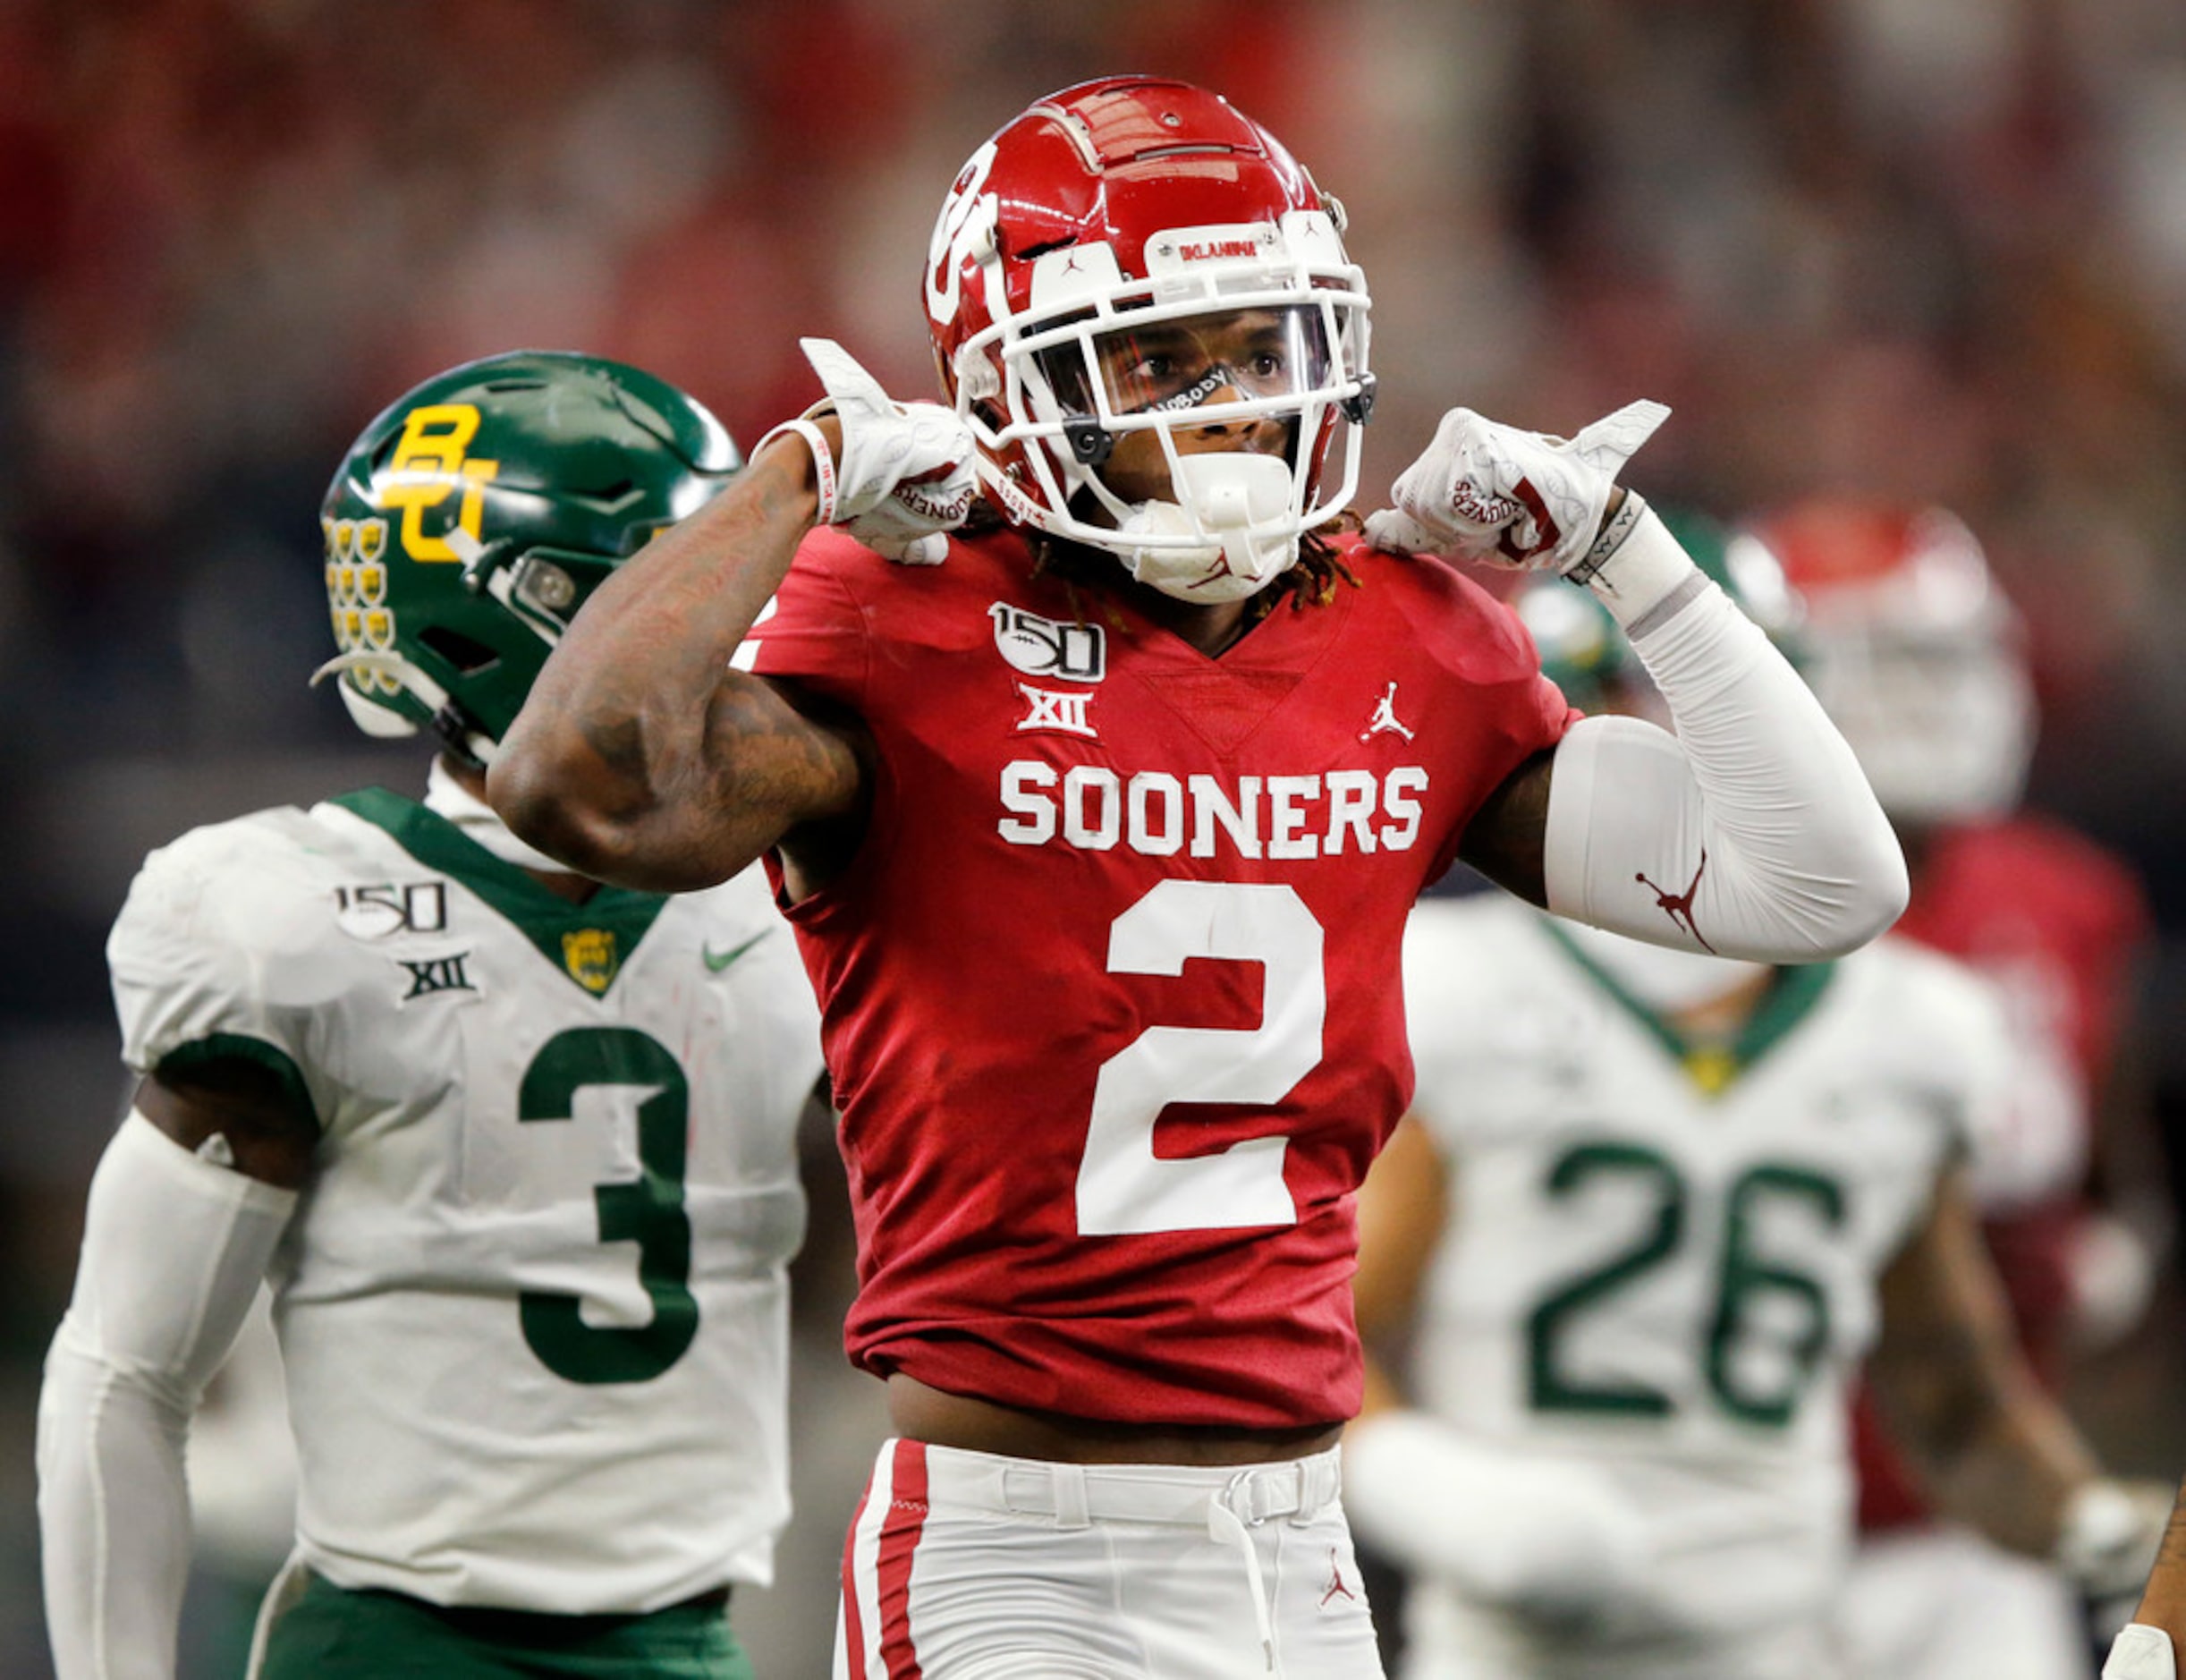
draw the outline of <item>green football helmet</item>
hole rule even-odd
[[[572,352],[522,350],[464,363],[417,386],[375,419],[352,446],[322,503],[326,588],[338,653],[311,680],[333,676],[354,722],[374,737],[408,736],[431,726],[451,750],[472,764],[487,763],[563,629],[604,579],[656,534],[707,502],[743,462],[735,443],[711,412],[672,385],[631,366]]]
[[[1616,623],[1590,591],[1546,572],[1529,573],[1512,601],[1534,640],[1545,672],[1574,706],[1589,713],[1641,709],[1652,686]],[[1656,513],[1701,568],[1797,666],[1801,661],[1801,606],[1777,556],[1751,532],[1732,530],[1696,511],[1656,506]]]

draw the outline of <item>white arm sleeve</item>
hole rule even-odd
[[[1343,1504],[1360,1535],[1409,1570],[1426,1574],[1485,1602],[1538,1611],[1580,1614],[1597,1611],[1632,1588],[1644,1563],[1647,1540],[1643,1517],[1620,1492],[1584,1469],[1474,1443],[1428,1413],[1402,1409],[1375,1413],[1347,1429],[1343,1445]]]
[[[1655,943],[1760,962],[1803,962],[1839,955],[1874,938],[1902,912],[1910,887],[1898,843],[1851,751],[1806,685],[1762,632],[1695,566],[1650,509],[1589,586],[1617,617],[1670,709],[1675,735],[1632,717],[1590,717],[1572,725],[1555,753],[1545,846],[1546,903],[1553,912]]]
[[[75,1291],[47,1358],[38,1404],[37,1458],[45,1602],[57,1680],[168,1680],[174,1671],[177,1625],[192,1543],[182,1457],[191,1409],[232,1344],[298,1196],[193,1156],[132,1111],[108,1147],[92,1180]]]

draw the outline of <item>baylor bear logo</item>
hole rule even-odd
[[[563,934],[562,944],[564,964],[570,975],[589,991],[603,995],[615,977],[619,965],[615,935],[608,929],[585,929]]]

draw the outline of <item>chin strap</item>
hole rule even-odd
[[[436,711],[432,720],[435,734],[449,754],[472,768],[482,771],[490,768],[498,753],[497,743],[472,726],[467,714],[452,700]]]
[[[453,698],[427,673],[395,650],[356,649],[337,655],[313,671],[309,685],[315,687],[329,677],[355,673],[387,675],[416,700],[432,708],[431,727],[453,756],[482,770],[491,764],[498,745],[477,727]],[[353,722],[369,735],[383,739],[405,738],[417,734],[417,726],[411,719],[343,683],[337,690]]]

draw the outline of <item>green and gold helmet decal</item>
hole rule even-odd
[[[1630,709],[1629,687],[1647,687],[1645,674],[1614,621],[1590,591],[1547,573],[1529,573],[1511,600],[1534,640],[1544,670],[1573,705],[1589,713]],[[1800,606],[1778,559],[1758,539],[1693,511],[1656,506],[1656,513],[1699,564],[1796,665],[1800,660]]]
[[[482,763],[516,714],[546,656],[572,618],[605,577],[659,530],[688,515],[718,491],[742,462],[730,435],[704,406],[665,381],[625,364],[571,352],[523,351],[465,363],[417,386],[377,417],[352,445],[322,504],[326,593],[338,653],[313,679],[334,675],[352,718],[371,735],[407,735],[430,726],[462,756]]]

